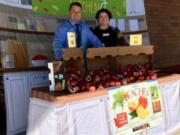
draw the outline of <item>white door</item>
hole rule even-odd
[[[145,15],[145,9],[144,0],[132,0],[133,2],[133,7],[135,16],[141,15]]]
[[[132,2],[132,0],[126,0],[126,15],[129,16],[133,16]]]
[[[28,110],[29,102],[29,85],[28,74],[21,74],[11,75],[9,74],[4,76],[5,92],[7,116],[7,130],[8,134],[14,134],[20,132],[25,131],[27,127]]]
[[[103,99],[90,99],[88,100],[82,100],[82,101],[70,104],[68,120],[68,127],[69,135],[109,135],[109,130],[108,130],[106,113],[105,106]]]

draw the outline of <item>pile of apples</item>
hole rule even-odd
[[[85,91],[95,91],[99,89],[104,89],[110,87],[125,85],[129,83],[135,82],[139,82],[144,80],[148,80],[152,79],[153,80],[157,79],[157,75],[155,72],[151,71],[151,65],[149,64],[147,64],[142,66],[140,65],[135,65],[119,66],[119,69],[117,73],[113,72],[112,71],[108,69],[102,68],[92,71],[87,71],[89,72],[85,75],[82,75],[80,71],[81,70],[79,70],[71,65],[68,65],[66,68],[66,76],[67,88],[70,93],[73,93]]]

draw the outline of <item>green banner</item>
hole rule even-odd
[[[120,134],[124,135],[135,134],[156,126],[160,124],[162,121],[162,113],[161,100],[161,96],[159,88],[157,81],[146,81],[148,82],[137,83],[124,86],[116,88],[113,88],[108,91],[109,97],[110,108],[112,119],[113,131],[114,135],[120,135]]]
[[[81,2],[81,3],[83,7],[83,16],[86,17],[94,17],[96,12],[100,9],[102,8],[106,8],[110,10],[112,12],[113,18],[123,18],[126,16],[125,9],[126,5],[125,4],[125,0],[32,0],[33,11],[39,13],[51,14],[55,15],[64,16],[68,16],[68,8],[71,2],[75,2],[76,1]]]

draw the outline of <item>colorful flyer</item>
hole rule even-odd
[[[113,131],[114,135],[127,135],[136,134],[145,130],[145,129],[152,128],[158,125],[162,122],[162,113],[161,96],[159,88],[157,81],[145,81],[147,82],[138,83],[124,86],[116,88],[111,88],[108,92],[109,96],[110,108],[112,119]]]
[[[142,45],[142,34],[132,34],[134,35],[130,35],[130,46],[141,45]]]
[[[76,46],[76,37],[74,32],[69,32],[67,33],[68,41],[68,47],[71,48],[75,48]]]
[[[48,63],[48,67],[50,71],[49,76],[49,80],[51,83],[49,87],[49,90],[52,91],[64,91],[65,89],[65,72],[64,61],[56,61]]]

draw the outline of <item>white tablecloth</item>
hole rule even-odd
[[[112,135],[112,128],[110,124],[111,122],[109,116],[107,101],[107,95],[101,97],[97,97],[92,99],[83,100],[77,103],[71,104],[73,103],[63,105],[57,104],[34,98],[30,98],[30,106],[29,111],[28,126],[27,135]],[[163,117],[163,122],[158,126],[143,132],[141,135],[168,135],[180,129],[180,80],[170,82],[166,83],[160,85],[161,95],[162,93]],[[99,107],[91,107],[96,105]],[[86,110],[86,106],[88,106],[87,108]]]

